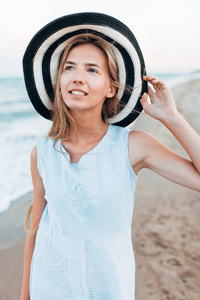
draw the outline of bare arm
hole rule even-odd
[[[200,153],[200,137],[179,113],[176,108],[175,102],[172,93],[163,82],[156,78],[151,76],[145,76],[146,80],[153,84],[155,91],[155,93],[150,87],[148,93],[151,99],[151,106],[147,101],[147,96],[145,93],[141,100],[142,105],[145,112],[154,118],[162,122],[165,127],[167,127],[183,147],[188,154],[191,160],[186,159],[176,154],[169,149],[155,138],[149,134],[144,132],[131,132],[130,137],[130,158],[132,158],[132,164],[133,168],[136,173],[143,168],[149,168],[162,176],[176,183],[195,190],[200,191],[200,156],[197,154]],[[133,153],[132,147],[136,153]]]
[[[34,193],[33,210],[32,220],[31,224],[30,229],[32,229],[36,228],[39,223],[44,209],[46,205],[46,201],[44,198],[45,192],[42,179],[39,174],[37,167],[37,149],[35,145],[31,153],[31,171],[33,186]],[[25,246],[24,265],[24,269],[23,280],[22,285],[21,296],[20,300],[29,300],[30,298],[29,286],[30,272],[31,262],[34,249],[35,245],[35,241],[36,235],[32,236],[28,234],[26,240]]]
[[[22,284],[21,295],[20,300],[30,300],[29,289],[30,270],[31,262],[35,244],[35,236],[33,236],[27,235],[25,246],[24,265],[23,281]]]

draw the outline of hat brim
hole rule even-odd
[[[119,70],[119,80],[124,89],[120,89],[117,96],[123,104],[118,114],[108,120],[109,123],[125,127],[134,121],[142,110],[140,102],[141,95],[147,91],[147,82],[142,80],[143,75],[146,74],[144,59],[137,41],[131,30],[125,24],[114,18],[104,14],[87,12],[85,13],[80,13],[64,16],[51,22],[41,29],[31,40],[25,52],[23,59],[23,68],[25,84],[30,99],[36,111],[46,119],[52,119],[52,112],[54,93],[54,87],[56,82],[58,67],[61,55],[70,39],[79,34],[87,32],[101,37],[110,43],[116,58]],[[131,87],[131,92],[126,91],[125,86]]]

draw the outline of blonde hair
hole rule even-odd
[[[76,123],[74,119],[71,115],[68,108],[63,101],[62,96],[60,90],[60,77],[63,71],[63,67],[67,57],[70,51],[77,46],[87,44],[91,44],[97,47],[102,50],[105,54],[107,59],[108,67],[109,78],[111,83],[116,89],[115,95],[111,98],[106,98],[103,104],[102,109],[102,120],[106,123],[108,123],[108,119],[115,116],[119,111],[120,105],[119,100],[117,97],[117,91],[120,86],[118,75],[118,68],[116,60],[110,44],[102,38],[92,34],[88,33],[84,33],[76,36],[68,43],[62,56],[60,62],[55,89],[55,94],[54,98],[53,107],[52,126],[48,134],[49,138],[57,140],[57,139],[66,140],[69,136],[70,129],[72,129],[75,135],[76,131]]]
[[[12,210],[11,213],[12,214],[15,216],[16,216],[27,210],[28,210],[28,211],[25,218],[24,222],[24,226],[26,231],[28,235],[33,236],[37,234],[37,231],[39,227],[39,223],[35,228],[31,229],[29,229],[29,225],[31,214],[32,214],[33,204],[31,204],[31,205],[27,207],[23,210],[16,214],[13,213],[17,210],[17,209],[33,200],[34,199],[31,199],[21,204]]]
[[[91,44],[97,47],[102,50],[105,54],[107,59],[108,67],[109,78],[111,83],[116,89],[115,95],[111,98],[106,98],[103,104],[102,109],[102,120],[106,123],[108,123],[108,119],[115,116],[119,112],[120,106],[124,104],[122,104],[117,97],[117,91],[121,86],[119,80],[117,63],[111,45],[102,38],[92,34],[88,33],[84,33],[76,36],[69,42],[64,51],[60,60],[57,77],[56,84],[54,90],[55,95],[54,96],[53,108],[52,125],[47,137],[54,139],[54,147],[55,149],[55,144],[58,139],[61,139],[61,141],[72,138],[68,134],[72,131],[69,129],[73,129],[75,136],[76,130],[76,123],[74,119],[71,115],[69,111],[62,98],[60,91],[60,77],[62,73],[64,64],[69,53],[72,49],[80,45],[87,44]],[[24,222],[24,226],[27,234],[32,235],[36,235],[38,230],[39,224],[32,230],[28,229],[33,207],[32,203],[27,209],[28,209]],[[32,198],[24,203],[16,207],[12,212],[13,212],[20,207],[25,204],[33,200]],[[24,210],[17,214],[17,215],[23,212]]]

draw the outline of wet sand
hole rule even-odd
[[[136,300],[198,300],[200,296],[200,199],[200,193],[188,189],[177,185],[162,178],[148,170],[142,170],[139,175],[135,198],[135,206],[133,215],[132,232],[132,237],[136,263]],[[15,217],[10,214],[11,210],[19,204],[24,202],[32,198],[32,193],[30,193],[12,203],[8,211],[0,214],[0,265],[0,300],[13,300],[20,299],[20,295],[23,273],[24,245],[26,234],[23,225],[17,226],[24,221],[26,211],[20,215]],[[173,90],[178,109],[195,130],[200,134],[200,80],[195,80],[176,86]],[[152,119],[145,114],[141,114],[133,128],[138,129],[145,130],[151,133],[163,142],[171,149],[181,155],[187,157],[184,151],[168,130],[163,127],[158,121]]]
[[[15,201],[11,202],[11,206],[7,211],[0,213],[0,300],[19,300],[20,298],[21,289],[23,273],[24,252],[26,233],[23,223],[25,218],[26,212],[24,212],[17,216],[13,216],[11,213],[14,208],[22,203],[32,199],[33,193],[31,192]],[[29,205],[29,203],[22,208],[23,209]],[[21,210],[21,208],[17,211],[18,212]]]

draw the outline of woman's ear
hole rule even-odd
[[[116,93],[116,87],[114,87],[111,83],[109,91],[106,96],[108,98],[112,98]]]

